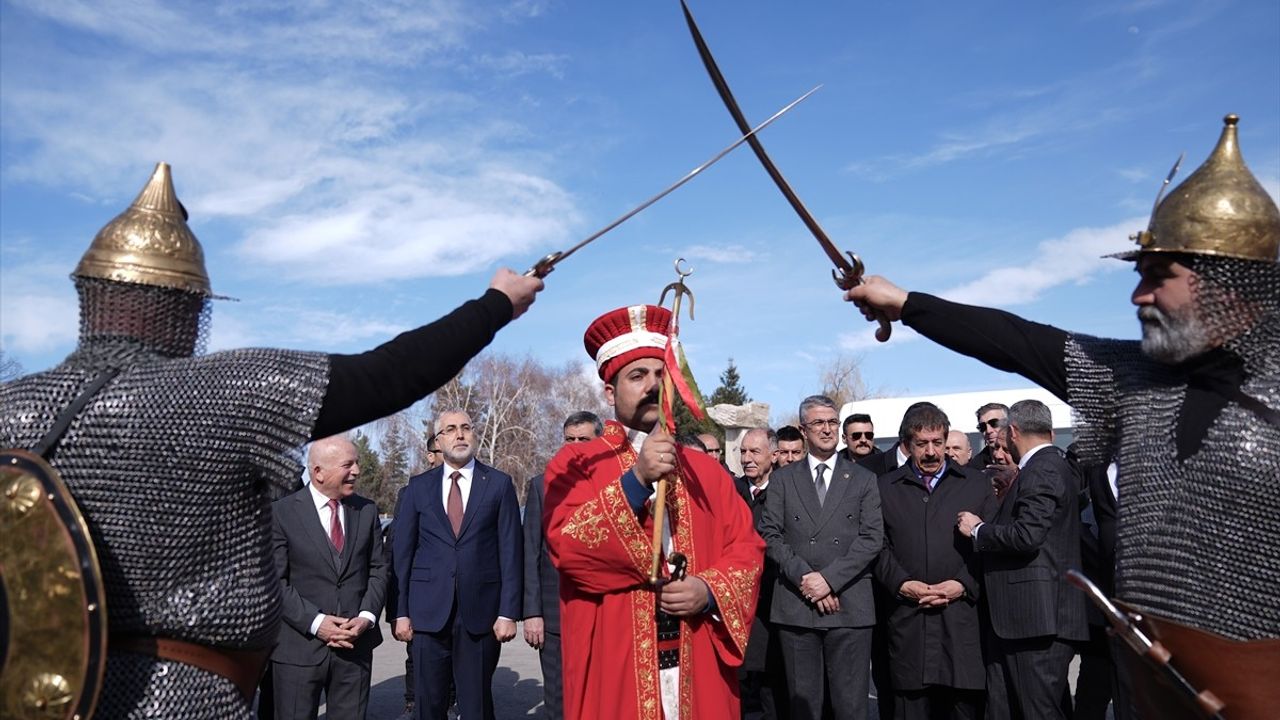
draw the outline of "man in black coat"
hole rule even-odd
[[[563,716],[563,700],[559,576],[550,558],[542,522],[545,502],[545,476],[539,475],[529,481],[523,520],[523,608],[525,616],[523,622],[523,637],[528,645],[538,651],[543,680],[544,713],[545,720],[560,720]],[[562,425],[564,444],[588,442],[603,434],[603,423],[595,413],[581,411],[571,414]]]
[[[984,440],[984,447],[970,459],[968,466],[980,471],[989,465],[1002,464],[1005,458],[996,456],[996,451],[1002,444],[1002,430],[1008,419],[1009,407],[1001,403],[989,403],[980,407],[976,412],[978,421],[977,430],[982,436]]]
[[[777,562],[765,557],[755,617],[739,675],[742,717],[775,720],[789,717],[785,670],[775,627],[769,620],[774,585],[777,575]],[[739,493],[751,509],[755,529],[760,534],[771,475],[778,455],[776,432],[767,428],[757,428],[746,431],[741,440],[740,457],[744,475],[735,480]]]
[[[1080,567],[1079,484],[1062,452],[1052,445],[1052,416],[1047,406],[1036,400],[1022,400],[1011,407],[1005,433],[1006,444],[1021,470],[1005,494],[998,510],[989,523],[971,512],[961,512],[956,520],[961,533],[973,539],[973,547],[982,554],[985,593],[990,617],[990,647],[993,655],[988,664],[988,718],[1018,717],[1034,720],[1069,717],[1063,704],[1069,665],[1075,651],[1073,643],[1088,640],[1084,595],[1065,582],[1065,570]]]
[[[987,517],[994,516],[997,503],[985,475],[946,459],[945,450],[950,421],[940,409],[925,406],[910,410],[903,419],[901,443],[911,457],[906,465],[878,478],[886,542],[877,562],[876,577],[891,600],[887,619],[889,656],[896,717],[902,720],[928,720],[937,718],[976,719],[981,711],[985,682],[978,603],[980,571],[979,558],[970,541],[960,535],[953,521],[961,511]]]

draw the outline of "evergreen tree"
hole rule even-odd
[[[750,398],[741,384],[741,378],[733,359],[729,358],[727,367],[720,376],[720,385],[712,394],[708,401],[708,405],[728,404],[733,405],[744,405],[750,402]]]
[[[357,462],[361,471],[359,479],[359,493],[378,502],[383,486],[383,476],[381,464],[378,454],[372,446],[368,437],[363,432],[357,431],[352,441],[357,451]],[[379,501],[379,510],[390,513],[391,507],[384,507]]]

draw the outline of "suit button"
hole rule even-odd
[[[929,497],[927,496],[925,496],[922,498],[923,502],[927,503],[929,501]]]
[[[812,546],[812,544],[816,544],[816,539],[811,538],[809,542]]]
[[[840,543],[839,539],[837,537],[834,541],[835,546],[836,545],[839,545]]]
[[[800,519],[798,515],[796,516],[794,516],[794,520],[797,521]]]

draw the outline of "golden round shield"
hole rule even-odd
[[[84,519],[56,470],[38,456],[22,450],[0,450],[0,573],[0,702],[0,719],[54,719],[83,720],[91,717],[102,683],[106,657],[107,630],[104,591],[98,560]]]

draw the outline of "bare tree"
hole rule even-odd
[[[865,399],[870,396],[860,369],[861,361],[858,357],[841,353],[835,356],[818,368],[819,380],[821,388],[820,393],[832,399],[838,408],[847,403]]]
[[[20,362],[10,356],[0,349],[0,382],[6,382],[17,378],[24,374],[24,370]]]

